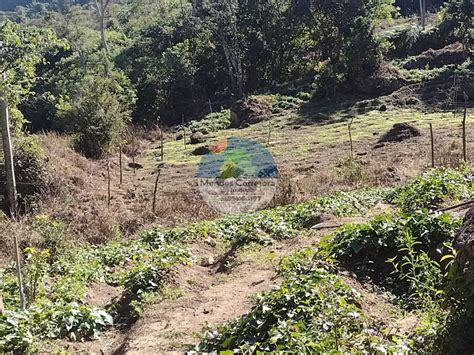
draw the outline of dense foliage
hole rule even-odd
[[[352,92],[358,88],[362,79],[372,75],[378,69],[387,48],[409,52],[413,47],[424,48],[423,40],[431,46],[434,41],[441,45],[459,40],[468,45],[472,11],[468,0],[452,0],[441,10],[442,22],[439,27],[423,32],[418,28],[404,27],[401,33],[391,36],[376,36],[375,25],[398,14],[393,0],[351,1],[347,2],[319,1],[268,0],[256,2],[239,0],[223,1],[133,0],[111,1],[103,11],[93,1],[58,1],[35,2],[8,15],[21,25],[3,22],[3,36],[13,36],[18,50],[22,50],[29,67],[12,67],[8,76],[11,83],[22,83],[21,88],[10,88],[10,106],[19,128],[26,122],[32,130],[51,129],[68,130],[78,136],[78,148],[92,157],[102,156],[121,133],[121,128],[132,118],[136,122],[175,124],[192,119],[204,117],[214,107],[228,107],[233,101],[254,92],[283,91],[286,83],[295,83],[291,94],[306,100],[314,94],[331,96],[340,91]],[[102,102],[95,103],[95,109],[102,113],[87,114],[90,99],[84,92],[95,90],[103,90]],[[297,106],[298,102],[280,97],[271,110],[276,112]],[[92,124],[97,131],[110,124],[112,128],[110,135],[84,130]],[[53,33],[62,41],[60,50],[51,48],[56,42]],[[402,10],[412,5],[402,3]],[[113,107],[106,111],[104,105]]]
[[[205,330],[203,342],[199,345],[198,350],[207,352],[220,351],[262,352],[277,351],[286,351],[306,353],[346,352],[375,352],[383,349],[395,351],[404,347],[383,339],[379,329],[372,328],[369,321],[364,316],[360,305],[360,294],[345,283],[343,279],[335,274],[334,265],[321,260],[319,255],[314,251],[307,249],[289,258],[284,258],[278,268],[279,275],[283,278],[283,282],[277,289],[261,295],[250,312],[238,319],[215,329]]]
[[[219,326],[205,328],[198,351],[240,351],[245,352],[274,351],[325,352],[411,353],[424,352],[444,353],[449,349],[464,349],[462,333],[465,337],[468,332],[460,329],[473,319],[467,316],[466,305],[450,295],[453,279],[452,273],[445,273],[446,261],[452,259],[450,248],[453,235],[459,225],[459,221],[446,214],[430,214],[426,208],[409,214],[397,213],[377,216],[368,223],[343,225],[331,236],[324,239],[312,250],[308,249],[282,260],[277,270],[283,281],[280,286],[259,296],[249,313],[235,320]],[[354,270],[361,276],[369,276],[386,290],[395,294],[392,299],[406,310],[410,310],[420,318],[419,325],[400,337],[391,335],[383,321],[372,323],[364,316],[363,297],[351,286],[355,283],[345,274],[337,275],[338,265]],[[439,191],[445,186],[439,175],[444,174],[457,176],[458,172],[441,170],[429,172],[401,189],[399,202],[403,202],[403,189],[411,189],[422,180],[431,187],[420,192],[420,201],[425,201],[423,208],[430,207],[430,190]],[[470,187],[470,181],[459,179],[448,181],[448,190],[457,191]],[[453,197],[445,193],[444,198]]]

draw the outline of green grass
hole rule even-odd
[[[419,111],[410,109],[396,109],[383,112],[374,109],[365,113],[358,113],[350,111],[337,111],[329,116],[328,120],[324,122],[318,122],[318,112],[311,113],[303,117],[295,112],[271,118],[272,128],[269,150],[277,160],[301,157],[310,154],[310,150],[315,148],[320,149],[330,146],[349,142],[347,125],[352,114],[354,117],[352,133],[354,142],[367,141],[377,142],[374,133],[381,134],[391,128],[395,123],[410,122],[422,129],[428,129],[430,122],[435,122],[436,129],[459,126],[459,119],[454,118],[451,113],[423,113]],[[251,138],[266,146],[268,135],[268,122],[264,121],[244,129],[234,129],[222,130],[210,135],[207,144],[213,144],[232,136]],[[201,157],[190,154],[198,145],[187,145],[186,151],[182,140],[177,141],[170,137],[165,143],[165,161],[177,165],[189,164],[194,165],[200,162]],[[296,125],[302,126],[299,130],[292,129]],[[151,152],[151,158],[159,152]],[[310,123],[299,123],[303,120]]]

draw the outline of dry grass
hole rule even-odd
[[[333,191],[346,191],[364,187],[397,185],[418,174],[430,165],[430,146],[427,122],[435,119],[438,164],[454,167],[460,164],[460,135],[459,122],[444,114],[423,114],[413,111],[403,111],[381,113],[372,111],[356,116],[353,129],[355,166],[348,163],[349,149],[345,112],[336,111],[329,122],[312,122],[312,118],[319,117],[315,111],[306,114],[305,123],[301,123],[302,116],[296,114],[274,117],[275,124],[269,149],[274,156],[282,177],[272,205],[282,205],[305,201]],[[127,166],[131,159],[125,153],[124,158],[123,184],[119,186],[119,165],[118,152],[108,159],[111,165],[111,204],[107,208],[107,183],[106,160],[90,161],[72,150],[70,138],[54,134],[47,134],[38,136],[48,156],[48,168],[58,181],[59,191],[45,200],[32,215],[41,212],[63,222],[67,226],[63,238],[74,242],[85,241],[101,243],[114,237],[119,233],[127,237],[132,237],[151,224],[174,226],[217,217],[218,213],[207,206],[200,196],[196,186],[196,164],[200,159],[190,155],[190,148],[185,152],[181,141],[177,142],[171,133],[166,134],[165,161],[158,187],[156,212],[152,211],[153,190],[159,161],[156,156],[159,144],[159,131],[151,129],[135,129],[135,144],[138,148],[136,162],[144,166],[135,173]],[[409,121],[420,128],[423,135],[405,142],[387,144],[380,148],[374,149],[377,138],[395,123]],[[11,233],[17,233],[25,243],[33,243],[34,235],[30,227],[31,221],[29,216],[17,222],[7,222],[0,220],[1,229],[0,236],[0,256],[11,250]],[[267,126],[264,122],[245,129],[221,131],[209,136],[209,142],[217,141],[234,135],[252,138],[265,144],[267,137]],[[473,149],[473,141],[468,135],[468,149]],[[301,125],[300,129],[294,130],[295,124]],[[474,129],[470,123],[468,133]]]

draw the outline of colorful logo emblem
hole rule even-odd
[[[209,205],[220,212],[229,213],[238,213],[247,212],[263,208],[270,203],[276,191],[279,175],[277,167],[272,156],[267,149],[254,140],[238,137],[231,137],[210,147],[210,153],[204,156],[199,164],[197,177],[200,194]]]

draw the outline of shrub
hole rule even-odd
[[[363,163],[351,157],[349,157],[337,164],[336,168],[336,172],[339,177],[344,181],[348,183],[356,183],[361,182],[367,179],[367,174],[364,167]]]
[[[394,216],[388,214],[377,216],[366,224],[346,224],[336,231],[332,237],[324,243],[324,248],[329,255],[342,261],[360,274],[369,276],[386,286],[399,295],[406,294],[410,295],[417,290],[415,282],[427,282],[429,278],[434,277],[439,281],[441,268],[436,269],[437,276],[433,274],[432,261],[442,258],[438,251],[443,249],[444,243],[450,242],[454,235],[455,230],[459,227],[460,221],[447,214],[433,216],[425,211],[419,211],[413,214],[402,214]],[[410,273],[417,273],[420,279],[414,280]],[[430,290],[433,297],[437,290]]]
[[[44,153],[39,145],[37,140],[33,137],[22,136],[15,142],[14,157],[14,164],[18,193],[18,202],[20,210],[24,212],[35,208],[41,198],[54,191],[57,186],[53,177],[47,166]],[[0,165],[0,176],[5,174],[1,171],[4,165]]]
[[[427,172],[416,178],[410,183],[399,188],[389,195],[388,200],[392,203],[396,204],[405,212],[412,212],[423,208],[432,209],[440,206],[443,201],[464,199],[474,195],[474,175],[472,170],[468,169],[461,170],[441,169],[435,169]]]
[[[283,279],[282,284],[276,289],[260,295],[249,313],[236,320],[220,326],[215,329],[209,328],[205,330],[203,339],[197,350],[208,352],[234,351],[246,353],[273,352],[329,353],[334,351],[343,352],[372,352],[376,346],[386,345],[388,347],[396,345],[389,342],[385,342],[375,329],[370,330],[359,305],[359,294],[343,282],[342,278],[334,274],[334,266],[321,260],[315,251],[307,249],[291,257],[283,259],[279,267],[279,274]]]
[[[75,146],[77,150],[86,156],[92,158],[100,158],[106,155],[114,146],[120,142],[122,134],[130,117],[130,112],[126,105],[114,91],[114,83],[108,79],[101,79],[97,78],[94,83],[85,86],[82,90],[81,94],[78,99],[71,104],[61,108],[61,114],[63,118],[70,122],[71,129],[76,136]]]

